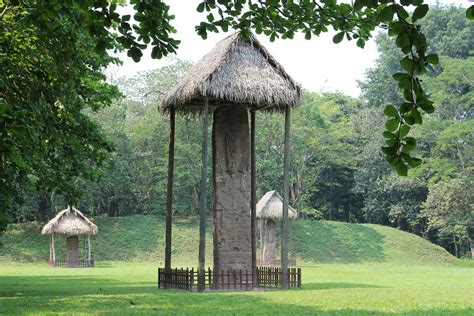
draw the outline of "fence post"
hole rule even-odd
[[[246,283],[245,281],[246,285],[246,291],[248,288],[248,269],[246,269]],[[256,285],[252,284],[252,288],[253,287]],[[255,279],[255,276],[252,278]]]
[[[160,268],[158,268],[158,289],[162,288],[160,286]]]
[[[260,272],[262,268],[263,267],[257,267],[257,287],[260,287],[260,283],[261,283],[260,279],[262,275]]]
[[[225,288],[224,283],[224,270],[221,270],[221,281],[222,281],[220,285],[220,289],[224,289]]]
[[[208,267],[208,281],[209,289],[212,289],[213,288],[212,283],[212,279],[213,281],[211,269],[212,268]]]
[[[298,286],[300,289],[302,284],[301,279],[301,268],[298,268]]]

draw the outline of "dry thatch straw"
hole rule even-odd
[[[302,90],[258,41],[252,34],[248,40],[244,40],[238,32],[222,40],[191,69],[180,83],[163,98],[160,108],[163,112],[167,112],[172,104],[177,112],[196,113],[203,111],[203,97],[208,97],[211,111],[217,106],[224,105],[232,106],[238,104],[245,107],[267,111],[282,111],[288,106],[295,106],[302,98]]]
[[[69,206],[68,208],[60,212],[44,226],[41,233],[44,235],[53,233],[58,234],[62,234],[71,236],[80,235],[84,235],[97,234],[98,230],[97,226],[93,223],[80,211],[73,207]]]
[[[269,219],[267,218],[276,219],[281,219],[283,211],[283,200],[279,193],[275,190],[268,192],[261,198],[257,204],[256,209],[256,217],[260,218]],[[297,211],[289,205],[288,208],[288,215],[289,219],[293,219],[297,218]]]

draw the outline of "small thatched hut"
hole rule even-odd
[[[255,162],[255,111],[285,112],[285,162],[284,169],[285,192],[289,192],[288,185],[290,109],[298,104],[303,95],[301,89],[283,68],[252,34],[245,36],[241,33],[237,32],[222,40],[189,71],[181,82],[164,97],[159,110],[170,114],[170,133],[165,264],[165,269],[171,269],[171,231],[174,154],[175,112],[186,114],[199,114],[202,118],[202,162],[201,173],[199,271],[198,289],[203,290],[204,279],[206,195],[207,147],[209,113],[213,116],[212,139],[213,179],[214,271],[252,271],[252,275],[256,275]],[[286,252],[286,237],[282,247],[283,258]],[[287,202],[289,196],[284,194]],[[248,209],[252,210],[249,217]]]
[[[60,212],[44,226],[41,233],[44,235],[51,235],[50,248],[50,256],[49,263],[51,267],[59,266],[76,267],[85,266],[90,267],[94,265],[91,253],[90,235],[94,235],[97,234],[98,230],[97,226],[93,223],[81,212],[72,206],[70,206]],[[57,260],[55,250],[55,241],[54,234],[66,236],[66,260],[64,261]],[[87,235],[87,257],[84,261],[79,260],[78,253],[79,252],[78,241],[80,235]]]
[[[263,264],[275,264],[276,232],[276,225],[275,220],[280,220],[283,216],[283,199],[277,191],[273,190],[266,193],[259,201],[256,208],[256,216],[259,220],[259,231],[260,241],[261,257],[260,262]],[[288,219],[297,219],[297,211],[289,205],[288,207]]]

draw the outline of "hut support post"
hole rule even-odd
[[[207,97],[204,97],[204,104],[203,121],[202,130],[202,154],[201,177],[200,189],[201,193],[199,215],[200,220],[199,223],[199,248],[198,269],[198,291],[201,292],[205,290],[205,235],[206,231],[207,191],[207,163],[208,141],[208,122],[209,102]]]
[[[287,273],[288,265],[288,217],[289,193],[289,169],[290,161],[289,157],[290,153],[290,108],[288,105],[285,110],[285,131],[284,148],[284,152],[283,189],[283,211],[282,224],[281,257],[282,279],[282,287],[287,289],[288,285],[288,277]]]
[[[52,263],[52,236],[51,234],[50,243],[50,248],[49,261],[50,266]]]
[[[170,122],[169,141],[168,164],[167,192],[167,202],[166,207],[167,211],[166,220],[166,226],[165,249],[165,271],[169,271],[171,268],[171,257],[172,235],[172,211],[173,189],[174,167],[174,158],[175,136],[175,109],[173,105],[170,108]],[[165,282],[165,286],[166,288],[169,282]]]
[[[55,266],[55,247],[54,234],[51,235],[52,241],[52,258],[54,266]]]
[[[257,280],[256,277],[257,273],[256,252],[256,173],[255,138],[255,119],[256,115],[255,111],[251,111],[250,115],[251,121],[251,239],[252,263],[251,261],[252,269],[252,287],[255,288],[257,284]]]
[[[262,218],[259,219],[260,229],[260,235],[259,233],[260,241],[260,260],[262,261],[264,258],[263,246],[264,244],[264,221],[266,221]]]
[[[91,248],[90,235],[87,235],[88,251],[88,266],[91,266]]]

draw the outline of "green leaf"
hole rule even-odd
[[[401,106],[400,105],[400,110],[399,110],[401,114],[407,113],[407,112],[411,111],[412,107],[412,104],[409,102],[403,102]]]
[[[412,17],[412,21],[414,22],[424,17],[427,13],[429,9],[429,6],[426,4],[421,4],[423,5],[419,5],[414,11]]]
[[[399,159],[396,155],[388,155],[387,154],[386,159],[389,163],[390,165],[394,166],[398,163]]]
[[[426,56],[426,58],[427,62],[434,65],[439,64],[439,58],[437,54],[430,54]]]
[[[395,138],[396,135],[393,133],[386,131],[383,132],[383,137],[387,139],[391,139]]]
[[[399,176],[407,176],[408,172],[408,169],[406,165],[400,160],[394,166],[396,171]]]
[[[466,11],[466,18],[470,20],[474,20],[474,5],[471,5]]]
[[[406,115],[404,118],[405,122],[410,125],[416,124],[415,123],[415,121],[413,117],[409,115]]]
[[[417,108],[414,108],[411,112],[412,116],[416,124],[422,124],[422,117],[420,113]]]
[[[399,80],[398,86],[399,88],[404,89],[411,89],[412,87],[412,83],[410,79],[404,78],[406,79],[404,79],[400,81]]]
[[[341,42],[344,37],[345,33],[346,32],[341,32],[337,34],[333,37],[333,42],[336,44]]]
[[[397,37],[396,41],[396,45],[399,47],[410,47],[410,39],[407,33],[405,32],[401,32]]]
[[[434,108],[433,105],[432,105],[428,103],[424,104],[422,104],[421,103],[420,108],[428,114],[432,114],[434,112]]]
[[[416,147],[416,139],[413,137],[407,137],[404,139],[405,143],[412,145],[415,145]]]
[[[400,81],[404,79],[409,79],[412,77],[407,73],[395,73],[392,77],[395,79],[393,80]]]
[[[18,167],[22,169],[26,169],[28,166],[28,165],[19,155],[13,154],[10,158]]]
[[[407,162],[410,167],[414,168],[418,166],[422,163],[422,160],[418,158],[411,157],[408,153],[402,153],[401,155],[404,161]]]
[[[414,61],[408,57],[407,56],[401,60],[400,63],[401,67],[409,73],[413,73],[412,72],[414,68]]]
[[[365,47],[365,40],[363,38],[359,38],[356,43],[358,47],[363,48]]]
[[[392,117],[398,117],[398,112],[394,105],[387,105],[384,110],[384,114],[387,116]]]
[[[386,129],[390,132],[395,132],[398,128],[399,124],[399,120],[395,118],[396,119],[392,119],[388,120],[387,121],[385,125]]]
[[[404,153],[408,153],[416,148],[416,145],[406,144],[404,146],[403,144],[402,151]]]
[[[410,89],[404,89],[403,94],[404,98],[407,100],[411,102],[413,102],[413,97],[412,90]]]
[[[152,49],[151,57],[154,59],[161,59],[162,57],[162,53],[160,47],[156,46]]]
[[[396,148],[394,147],[382,147],[382,152],[386,155],[395,155],[396,153]]]
[[[400,127],[399,137],[401,138],[405,138],[408,134],[410,130],[410,126],[406,125],[402,125],[401,129]]]
[[[134,46],[128,50],[127,55],[132,58],[135,62],[139,62],[143,54],[140,49]]]
[[[390,22],[393,20],[394,12],[395,14],[394,10],[393,5],[389,5],[382,9],[382,10],[379,15],[381,21],[386,22]]]
[[[203,12],[204,11],[205,3],[203,2],[199,4],[197,8],[198,13],[199,12]]]

